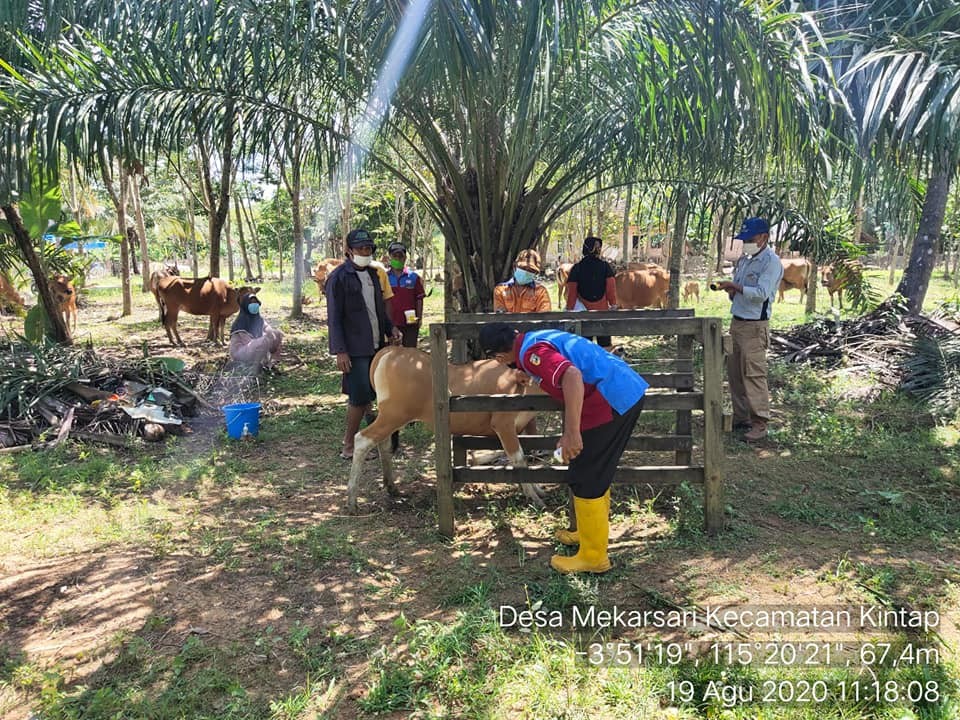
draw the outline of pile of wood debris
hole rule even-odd
[[[186,371],[164,358],[144,357],[138,359],[114,358],[100,350],[52,345],[34,345],[18,340],[0,341],[0,452],[55,446],[67,438],[125,446],[138,436],[151,441],[162,439],[166,434],[180,434],[185,431],[184,419],[196,416],[201,409],[216,410],[195,387],[205,380],[200,373]]]
[[[952,376],[957,370],[956,349],[960,344],[960,324],[957,317],[945,310],[929,315],[910,315],[904,302],[892,297],[864,316],[842,320],[823,318],[792,328],[787,332],[771,332],[771,353],[788,362],[810,362],[826,368],[843,367],[845,371],[869,375],[885,386],[903,388],[927,398],[941,397],[943,388],[951,394]],[[956,411],[951,400],[943,408],[949,414]]]

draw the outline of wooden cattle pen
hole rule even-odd
[[[676,337],[676,356],[668,372],[641,372],[650,385],[643,409],[675,412],[672,435],[633,434],[626,450],[674,452],[673,465],[618,466],[615,483],[643,484],[655,488],[675,486],[683,482],[703,486],[705,529],[713,534],[723,528],[722,463],[722,440],[723,410],[722,395],[723,327],[720,318],[695,317],[692,310],[593,311],[588,313],[562,312],[521,314],[471,314],[458,316],[456,321],[430,325],[431,357],[448,358],[448,342],[453,341],[453,362],[465,362],[467,340],[475,340],[482,326],[491,322],[507,322],[522,332],[541,329],[558,329],[588,337],[601,335]],[[558,411],[562,405],[548,396],[492,395],[449,396],[447,362],[433,362],[433,376],[439,533],[450,538],[454,533],[453,483],[570,483],[567,471],[564,466],[505,467],[467,466],[467,450],[500,448],[497,437],[450,436],[449,412],[504,411]],[[702,464],[692,464],[694,445],[691,416],[694,410],[703,412]],[[524,451],[554,448],[559,437],[555,435],[520,436]],[[702,374],[697,383],[694,353],[696,343],[702,347]]]

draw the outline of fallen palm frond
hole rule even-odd
[[[159,415],[177,423],[183,415],[194,414],[196,403],[207,403],[193,389],[196,374],[171,372],[159,358],[118,359],[102,351],[51,344],[33,344],[21,339],[4,339],[0,344],[0,447],[23,445],[56,429],[64,429],[65,418],[70,417],[68,432],[71,437],[102,437],[109,442],[120,444],[143,432],[146,422],[142,419],[130,417],[125,409],[148,403],[157,407]]]
[[[954,417],[960,410],[960,325],[945,311],[928,315],[909,315],[905,302],[898,298],[890,298],[868,314],[842,321],[822,318],[781,333],[771,333],[771,352],[789,362],[810,362],[829,368],[868,375],[887,387],[899,387],[926,401],[932,414],[941,417]]]

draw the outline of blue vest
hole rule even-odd
[[[594,384],[603,397],[618,414],[624,414],[644,396],[649,384],[620,358],[606,351],[596,344],[577,335],[556,330],[540,330],[526,333],[519,352],[518,365],[525,371],[531,374],[527,368],[523,366],[523,359],[530,347],[539,342],[545,342],[551,345],[574,365],[582,374],[584,383]]]
[[[391,270],[387,271],[390,286],[394,289],[400,288],[415,289],[418,277],[417,273],[405,267],[399,277]]]

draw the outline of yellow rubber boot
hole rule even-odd
[[[555,539],[562,544],[569,546],[575,546],[580,544],[580,539],[579,530],[560,529],[555,534]],[[609,488],[602,497],[605,499],[607,511],[609,515],[610,503],[610,490]],[[579,520],[578,527],[579,529]]]
[[[573,556],[554,555],[551,559],[551,566],[560,573],[584,572],[603,573],[612,568],[607,553],[609,529],[609,517],[608,500],[602,496],[594,499],[586,499],[574,497],[575,510],[578,522],[580,541],[578,552]]]

